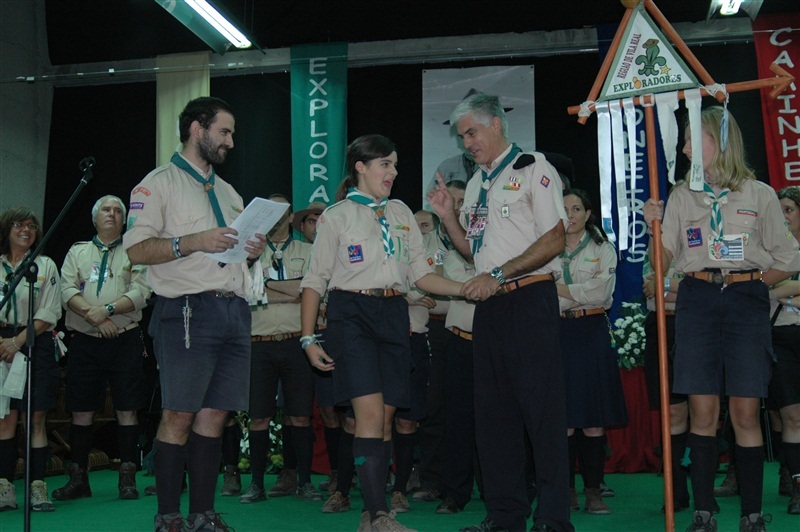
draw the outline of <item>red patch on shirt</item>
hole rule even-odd
[[[131,194],[134,195],[138,193],[141,193],[145,195],[145,196],[149,196],[151,193],[147,188],[140,186],[134,189]]]
[[[434,262],[434,261],[430,256],[429,258],[428,256],[427,261],[429,265],[429,266],[433,266]]]

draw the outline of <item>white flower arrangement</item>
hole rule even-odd
[[[629,370],[635,367],[644,366],[644,353],[645,337],[644,322],[647,312],[640,302],[623,302],[620,311],[622,317],[615,319],[613,333],[614,345],[617,349],[619,366]]]

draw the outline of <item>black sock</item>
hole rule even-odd
[[[117,429],[119,446],[120,462],[123,463],[129,462],[134,464],[138,464],[138,440],[140,433],[140,426],[137,424],[128,426],[118,425]]]
[[[269,430],[260,430],[256,431],[252,430],[249,433],[250,456],[252,479],[252,483],[256,486],[262,489],[264,488],[264,478],[266,470],[267,456],[269,449]]]
[[[569,467],[569,487],[573,490],[575,487],[575,481],[576,463],[579,452],[579,432],[575,432],[568,437]]]
[[[737,444],[736,449],[737,478],[742,480],[738,483],[741,500],[741,516],[747,516],[753,513],[760,513],[762,507],[763,485],[764,457],[764,446],[750,447],[742,447]]]
[[[385,458],[385,446],[382,438],[360,438],[356,437],[353,441],[353,455],[361,486],[365,507],[369,511],[372,520],[376,519],[378,511],[388,512],[385,493],[385,487],[388,463]]]
[[[695,510],[713,513],[714,503],[715,503],[713,493],[717,454],[717,438],[713,436],[703,436],[689,432],[686,445],[689,450],[690,474],[694,499]]]
[[[405,494],[407,491],[406,487],[411,475],[411,471],[413,467],[413,456],[414,446],[417,440],[417,432],[409,434],[394,433],[395,478],[395,482],[393,490]]]
[[[783,448],[786,466],[788,468],[790,475],[795,476],[800,475],[800,443],[793,443],[783,442]]]
[[[157,488],[158,514],[180,513],[180,498],[186,463],[186,445],[171,444],[156,439],[153,443],[155,450],[155,471]]]
[[[339,456],[339,446],[340,436],[343,431],[342,427],[324,427],[324,435],[326,444],[326,448],[331,470],[338,470]]]
[[[222,437],[209,437],[200,435],[193,431],[189,435],[187,446],[186,459],[189,477],[190,513],[203,513],[214,509],[214,501],[216,485],[219,473],[221,457]]]
[[[13,437],[5,440],[0,440],[0,477],[13,483],[16,471],[16,465],[18,457],[17,438]]]
[[[339,466],[336,490],[340,492],[345,497],[349,496],[351,485],[355,470],[353,447],[354,435],[342,430],[339,443]]]
[[[71,450],[70,454],[72,461],[84,470],[88,469],[88,462],[92,444],[93,432],[92,425],[84,426],[71,424],[70,429],[69,438]]]
[[[310,474],[313,457],[314,432],[311,426],[294,426],[290,428],[293,433],[294,446],[297,463],[297,467],[298,483],[301,487],[307,483],[311,482]]]
[[[605,435],[591,437],[584,435],[582,442],[581,449],[583,457],[581,474],[584,480],[584,488],[598,489],[603,476],[603,470],[605,462]]]
[[[241,431],[238,422],[233,425],[225,427],[223,432],[222,449],[222,462],[223,466],[238,466],[240,451]]]
[[[40,480],[44,480],[47,467],[50,461],[50,447],[32,448],[31,471],[31,481]]]
[[[290,425],[284,424],[283,428],[281,432],[283,440],[283,449],[284,469],[297,470],[297,457],[293,440],[294,434]]]
[[[687,481],[687,476],[688,470],[681,465],[681,462],[685,453],[688,434],[686,431],[682,433],[671,435],[672,451],[672,458],[671,462],[672,466],[673,504],[679,506],[688,501],[689,497]]]
[[[779,464],[784,465],[783,443],[782,440],[782,431],[770,430],[770,436],[772,447],[773,456],[775,460],[779,462]]]

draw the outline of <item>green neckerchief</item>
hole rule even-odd
[[[10,299],[10,304],[6,307],[5,318],[6,323],[10,323],[10,315],[13,308],[13,324],[15,332],[17,327],[18,321],[17,301],[16,296],[16,292],[12,292]],[[6,282],[8,282],[9,278],[14,272],[11,268],[7,263],[3,262],[3,266],[7,275]]]
[[[97,235],[95,235],[92,240],[92,241],[98,248],[102,256],[100,267],[98,283],[96,293],[99,297],[105,279],[108,262],[108,256],[109,252],[122,243],[123,239],[121,235],[107,246],[101,241]]]
[[[288,247],[292,240],[290,235],[284,242],[282,247],[278,250],[274,244],[267,238],[267,244],[273,252],[273,265],[278,267],[275,268],[278,274],[278,280],[285,280],[284,270],[282,256],[283,258],[283,251]]]
[[[444,245],[447,251],[453,250],[454,248],[453,244],[448,235],[442,234],[439,227],[435,228],[435,233],[439,239]]]
[[[712,233],[713,241],[718,242],[722,241],[724,236],[724,224],[720,204],[727,204],[727,195],[731,190],[727,188],[722,189],[718,196],[706,182],[703,189],[707,196],[705,203],[711,206],[710,228]]]
[[[203,185],[209,199],[219,227],[226,227],[227,225],[224,218],[214,189],[215,181],[215,174],[213,166],[211,166],[211,173],[207,181],[181,156],[176,151],[171,158],[171,162],[181,169],[185,171],[197,181]]]
[[[588,230],[585,229],[584,234],[577,248],[569,254],[567,254],[566,249],[560,256],[562,260],[562,265],[564,280],[566,285],[572,284],[573,282],[569,268],[572,259],[589,244],[591,237]]]
[[[512,144],[510,151],[497,167],[489,174],[482,168],[481,173],[482,181],[477,206],[478,209],[486,207],[487,203],[488,191],[494,180],[514,159],[521,150],[516,144]],[[472,255],[475,256],[482,245],[483,233],[472,240]]]
[[[388,202],[388,197],[382,199],[376,204],[372,198],[366,195],[354,188],[349,188],[346,198],[359,204],[367,206],[373,209],[378,216],[378,220],[381,225],[384,251],[387,259],[395,253],[394,245],[389,228],[388,220],[385,215],[385,208]]]

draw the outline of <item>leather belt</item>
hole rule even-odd
[[[762,280],[762,272],[757,270],[756,271],[736,273],[736,272],[730,273],[726,275],[719,272],[710,272],[706,271],[696,272],[689,272],[685,275],[719,286],[723,287],[734,283],[758,280]]]
[[[394,289],[386,289],[377,288],[373,289],[365,289],[343,290],[344,291],[366,295],[374,297],[378,297],[385,298],[397,296],[401,296],[404,294],[400,290]]]
[[[0,328],[13,328],[16,326],[12,323],[0,322]],[[18,326],[16,327],[25,327],[25,325],[23,324]]]
[[[251,343],[268,342],[281,341],[301,336],[301,332],[292,332],[290,333],[280,333],[272,335],[267,335],[259,336],[257,335],[251,336]]]
[[[501,295],[509,293],[524,286],[535,283],[545,281],[554,281],[555,279],[552,273],[542,274],[532,275],[509,281],[503,284],[501,288],[495,295]]]
[[[665,309],[665,311],[664,311],[666,316],[674,316],[675,314],[675,310],[671,310]]]
[[[139,323],[135,322],[129,324],[124,327],[118,329],[118,334],[120,335],[123,333],[139,327]],[[103,338],[102,334],[98,332],[99,333],[80,333],[92,337],[99,338]]]
[[[209,290],[208,293],[214,295],[215,297],[222,298],[231,298],[236,296],[235,292],[229,291],[225,291]]]
[[[459,337],[469,341],[472,341],[473,337],[472,333],[467,331],[465,331],[457,327],[454,326],[451,328],[451,332]]]
[[[429,319],[439,321],[445,321],[446,319],[446,315],[444,314],[429,314]]]
[[[601,314],[605,313],[605,308],[593,308],[590,309],[567,310],[561,313],[561,318],[579,318],[592,315]]]

